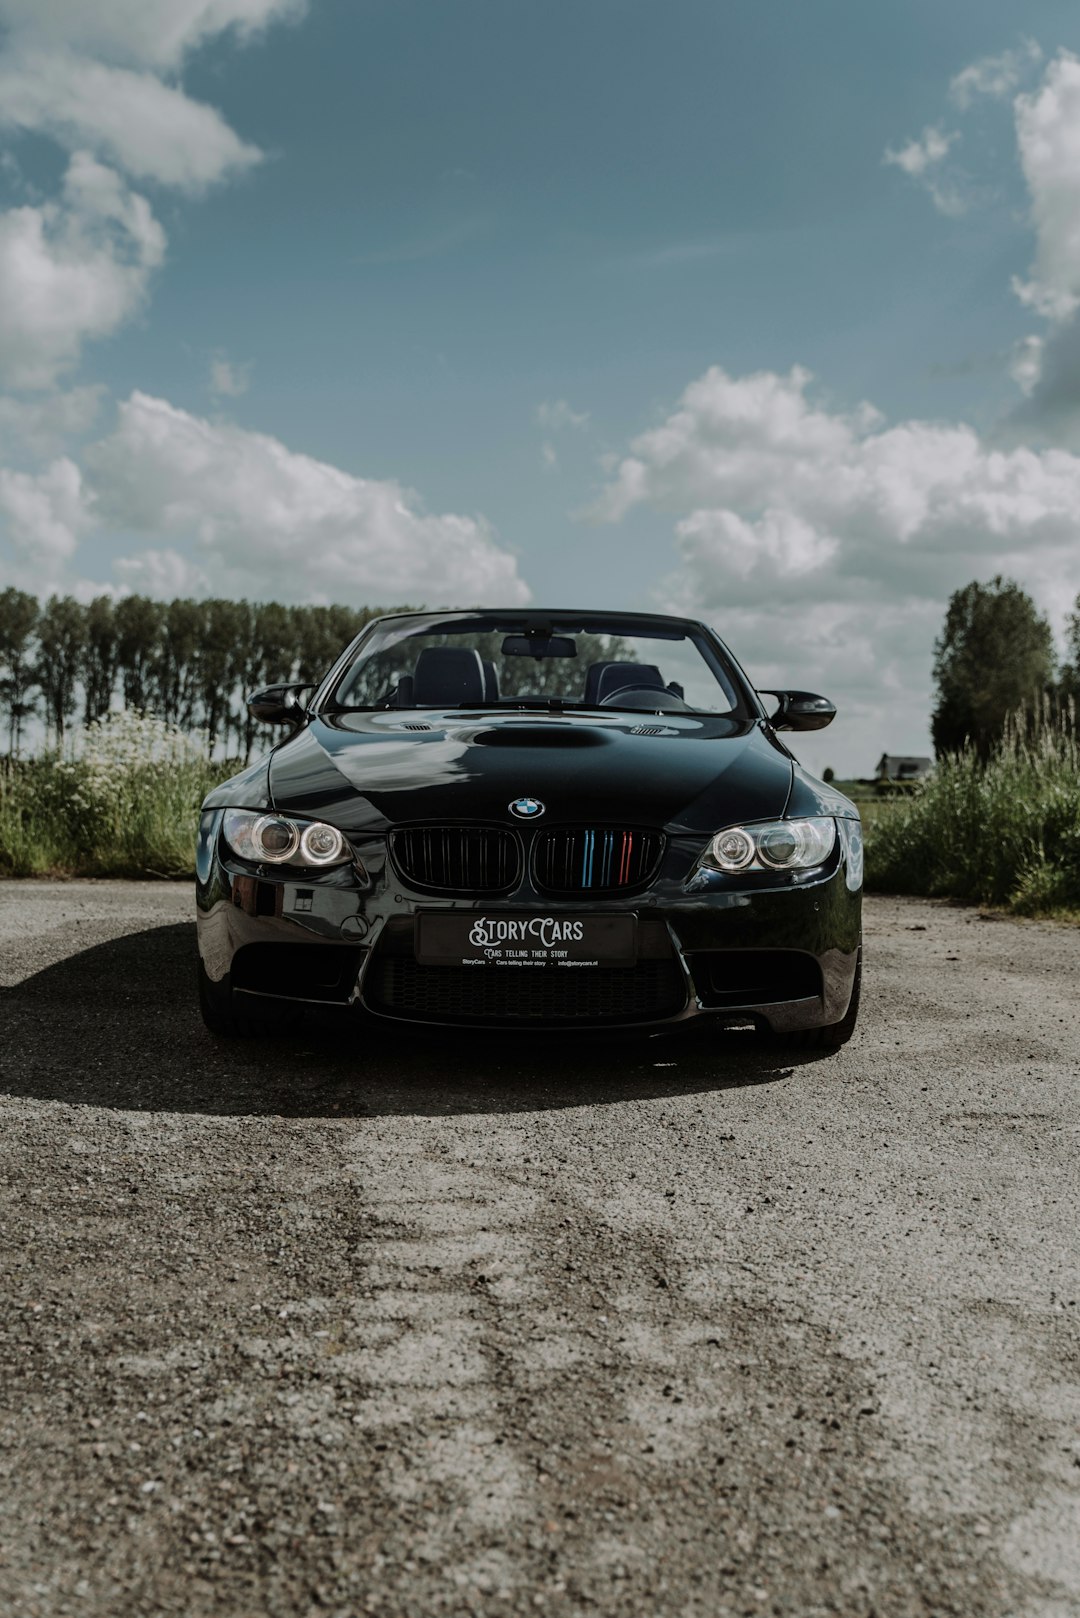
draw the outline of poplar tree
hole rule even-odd
[[[46,720],[58,743],[62,740],[67,724],[75,713],[78,688],[83,669],[87,630],[85,609],[73,597],[52,596],[41,613],[37,627],[38,656],[36,680],[42,694]]]
[[[160,655],[160,640],[165,614],[164,604],[145,596],[133,595],[118,600],[115,610],[118,661],[125,706],[142,711],[150,708],[154,667]]]
[[[118,661],[118,635],[113,600],[107,596],[100,596],[91,601],[85,609],[85,638],[82,673],[84,704],[84,722],[88,724],[104,717],[110,710],[116,684]]]
[[[0,698],[6,711],[9,751],[15,758],[19,755],[23,723],[33,714],[35,705],[30,695],[35,686],[35,633],[40,613],[37,598],[12,586],[0,592]]]
[[[197,673],[200,637],[203,615],[201,602],[179,597],[165,604],[156,653],[152,663],[150,685],[150,699],[153,710],[170,722],[187,731],[196,727],[198,708]]]

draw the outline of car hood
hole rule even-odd
[[[547,823],[655,825],[673,833],[706,834],[739,819],[763,819],[783,815],[792,788],[792,756],[757,723],[678,714],[562,715],[468,711],[410,711],[318,716],[272,753],[269,765],[270,794],[275,808],[331,822],[347,832],[377,832],[398,824],[446,821],[514,822],[508,805],[524,795],[541,800]]]

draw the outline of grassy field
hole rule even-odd
[[[994,754],[985,761],[969,751],[940,762],[932,778],[906,800],[886,800],[866,825],[867,886],[876,891],[945,897],[992,906],[1023,915],[1075,917],[1080,911],[1080,747],[1070,723],[1046,721],[1032,734],[1013,727]]]
[[[899,805],[911,801],[908,794],[901,796],[883,796],[877,792],[874,783],[860,780],[833,780],[831,785],[857,804],[864,826],[868,831],[881,819],[892,815]]]
[[[210,788],[236,770],[236,763],[211,763],[196,743],[152,718],[122,713],[82,734],[68,751],[22,762],[0,761],[0,877],[64,875],[131,877],[189,877],[193,870],[195,827],[200,802]]]

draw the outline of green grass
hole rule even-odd
[[[932,778],[906,800],[889,802],[887,813],[868,818],[866,838],[867,887],[876,891],[947,897],[991,906],[1028,916],[1074,915],[1080,908],[1080,748],[1071,722],[1046,719],[1032,735],[1012,727],[996,751],[985,761],[968,751],[940,762]]]
[[[188,739],[138,715],[121,715],[81,736],[65,755],[53,754],[22,762],[0,759],[0,876],[15,877],[54,875],[114,877],[185,877],[193,873],[195,831],[200,801],[212,787],[235,771],[236,764],[212,763]]]
[[[838,780],[834,779],[830,785],[857,804],[864,827],[867,831],[880,819],[893,813],[899,800],[893,796],[878,794],[875,783],[858,780]]]
[[[842,780],[834,778],[829,784],[835,789],[854,801],[860,803],[875,799],[875,783],[857,779]]]

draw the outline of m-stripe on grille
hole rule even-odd
[[[536,838],[535,873],[538,886],[552,892],[611,892],[641,885],[654,875],[662,852],[663,840],[659,833],[651,831],[585,828],[573,830],[553,830],[540,833]]]
[[[517,882],[520,868],[518,838],[511,832],[495,828],[450,826],[411,828],[396,831],[392,838],[393,858],[407,881],[418,887],[444,891],[495,892],[509,888]]]

